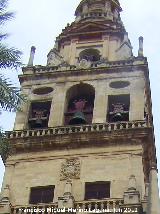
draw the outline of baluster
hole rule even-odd
[[[114,130],[117,130],[117,124],[115,122],[114,126]]]
[[[129,123],[126,123],[126,129],[130,128],[129,127]]]
[[[142,126],[141,122],[138,123],[138,128],[141,128]]]
[[[45,130],[43,128],[42,135],[43,137],[45,134]]]
[[[147,123],[145,122],[144,121],[143,127],[147,127]]]
[[[76,205],[76,209],[80,209],[81,208],[80,204],[77,203]]]
[[[132,123],[132,128],[135,128],[135,123]]]
[[[114,213],[116,208],[116,203],[117,202],[113,201],[113,207]]]
[[[38,129],[37,134],[37,136],[40,136],[40,131]]]
[[[10,138],[13,138],[13,131],[10,135]]]
[[[27,130],[26,135],[26,137],[29,137],[29,130]]]
[[[92,207],[90,201],[88,204],[88,210],[91,210]]]
[[[85,207],[85,203],[86,202],[82,203],[82,209],[84,210],[86,206]]]
[[[18,137],[18,132],[15,132],[15,137]]]
[[[24,135],[24,132],[21,132],[21,136],[23,139]]]
[[[98,123],[96,130],[99,131],[100,129],[100,125]]]
[[[80,132],[83,132],[83,126],[80,127]]]
[[[56,129],[54,128],[51,130],[53,131],[53,135],[56,134]]]
[[[34,136],[34,131],[31,131],[31,136]]]
[[[102,126],[102,130],[105,131],[106,131],[106,127],[104,123]]]
[[[47,133],[47,135],[50,135],[50,130],[48,128]]]
[[[64,134],[68,133],[67,132],[67,130],[64,126],[63,133]]]
[[[61,129],[58,129],[58,134],[61,134],[62,133]]]
[[[98,209],[98,204],[99,203],[95,202],[95,209]]]
[[[69,128],[69,133],[72,133],[72,128]]]
[[[95,131],[94,130],[94,126],[92,124],[91,128],[91,132]]]
[[[108,131],[111,131],[112,129],[111,124],[109,124],[108,127]]]
[[[23,208],[19,208],[18,214],[23,214]]]
[[[88,126],[85,127],[85,132],[88,132]]]
[[[103,200],[100,204],[100,209],[103,210],[104,208],[104,204]]]
[[[120,129],[123,129],[124,128],[122,123],[121,125],[120,123]]]

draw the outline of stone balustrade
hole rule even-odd
[[[42,136],[61,135],[77,133],[81,133],[98,132],[109,132],[119,130],[125,130],[139,128],[143,128],[148,127],[148,125],[146,121],[130,121],[128,122],[107,123],[95,124],[83,125],[66,126],[49,128],[42,129],[24,130],[18,130],[6,132],[6,135],[8,139],[20,138],[37,137]]]
[[[58,208],[58,204],[56,203],[35,205],[25,206],[19,206],[11,207],[11,214],[26,214],[24,213],[33,214],[43,213],[47,214],[56,213],[60,213],[61,210],[64,214],[66,209],[66,213],[83,213],[84,210],[84,213],[90,213],[95,210],[96,210],[103,213],[118,213],[116,214],[122,213],[121,210],[121,205],[123,205],[123,200],[121,199],[112,199],[98,200],[94,199],[96,200],[85,201],[77,202],[74,203],[74,207],[72,208]]]
[[[46,214],[55,213],[54,211],[58,208],[58,204],[56,203],[52,203],[50,204],[40,204],[22,206],[14,206],[16,207],[11,206],[11,214],[35,214],[44,213]]]
[[[75,70],[79,71],[80,69],[76,67],[78,66],[72,65],[73,66],[69,65],[71,66],[41,66],[27,67],[23,67],[22,70],[24,74],[27,74],[29,71],[29,74],[34,73],[45,73],[50,72],[48,73],[69,71]],[[116,61],[108,61],[104,63],[96,63],[98,62],[92,63],[92,68],[97,68],[101,69],[101,67],[109,68],[130,65],[135,65],[140,63],[139,60],[140,60],[142,64],[147,63],[146,58],[142,58],[140,59],[135,57],[132,59]],[[88,69],[83,69],[84,71]]]
[[[94,200],[78,202],[75,203],[75,208],[78,210],[80,210],[80,212],[84,210],[89,211],[97,210],[98,213],[98,210],[103,213],[118,213],[122,212],[120,210],[120,206],[123,205],[123,200],[121,199],[107,199],[105,200],[98,200],[100,201]]]

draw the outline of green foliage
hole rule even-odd
[[[0,154],[3,161],[4,162],[5,162],[7,158],[10,154],[11,148],[10,144],[6,138],[5,133],[2,132],[2,130],[0,130]]]
[[[25,101],[24,97],[21,95],[19,89],[15,87],[11,84],[9,80],[2,75],[0,75],[0,109],[2,109],[10,111],[20,110],[20,104],[24,101]],[[0,32],[0,69],[16,69],[22,65],[21,60],[21,55],[22,53],[20,51],[13,47],[9,47],[9,46],[3,43],[3,40],[7,38],[8,34]],[[12,19],[14,15],[12,12],[8,12],[7,10],[8,4],[8,0],[0,0],[0,27],[4,25],[8,20]]]
[[[18,89],[10,84],[8,79],[5,79],[1,74],[0,76],[0,106],[2,109],[10,111],[21,110],[20,107],[21,103],[25,101],[25,97],[24,96],[19,94],[20,93],[19,89]]]

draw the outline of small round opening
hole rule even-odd
[[[130,84],[130,82],[126,81],[114,81],[116,82],[112,82],[108,85],[112,88],[115,88],[116,89],[128,87]]]
[[[34,94],[39,95],[43,95],[51,93],[53,90],[53,88],[49,87],[43,87],[35,89],[33,91]]]

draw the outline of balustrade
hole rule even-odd
[[[121,199],[107,199],[105,200],[93,200],[87,201],[75,202],[74,207],[72,208],[66,208],[66,213],[70,211],[70,213],[83,213],[84,210],[84,213],[91,213],[95,211],[96,214],[96,210],[102,213],[117,213],[117,214],[121,213],[121,205],[123,205],[123,200]],[[62,210],[64,211],[65,208],[58,209],[58,204],[56,203],[52,204],[43,204],[39,205],[23,206],[19,206],[11,207],[11,214],[37,214],[39,213],[52,214],[57,212],[58,213]]]
[[[130,122],[126,122],[108,123],[97,124],[83,125],[85,124],[81,125],[68,126],[58,127],[43,129],[24,130],[6,132],[7,138],[11,139],[14,138],[22,138],[35,137],[44,136],[57,135],[61,135],[77,133],[97,132],[109,132],[119,130],[132,129],[139,128],[143,128],[148,127],[148,123],[147,125],[146,121],[128,121]]]

